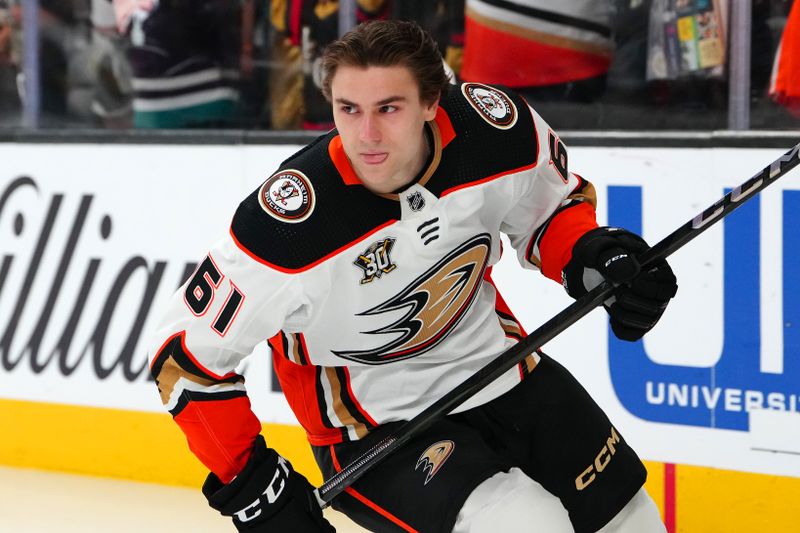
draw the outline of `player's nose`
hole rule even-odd
[[[381,134],[378,125],[377,120],[369,114],[365,114],[362,119],[359,126],[359,140],[366,143],[372,143],[379,142],[381,138]]]

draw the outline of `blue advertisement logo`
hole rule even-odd
[[[722,221],[724,235],[723,328],[723,344],[721,357],[714,366],[701,368],[655,363],[648,355],[642,341],[631,343],[618,340],[609,329],[609,360],[612,385],[621,402],[632,414],[649,421],[748,431],[748,410],[756,408],[799,411],[800,375],[800,231],[800,191],[785,190],[782,195],[783,211],[783,328],[783,374],[761,372],[760,283],[760,196],[752,199]],[[641,233],[642,221],[641,186],[613,186],[608,189],[608,224]]]

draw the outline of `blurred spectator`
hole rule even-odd
[[[132,125],[132,101],[133,97],[132,72],[126,53],[126,41],[118,31],[111,0],[93,0],[91,17],[93,30],[93,58],[96,66],[95,89],[93,97],[92,110],[108,126],[124,127]]]
[[[17,88],[17,76],[19,60],[13,37],[13,21],[7,0],[0,0],[0,121],[12,122],[19,118],[20,104]]]
[[[272,68],[269,73],[269,105],[271,116],[271,128],[276,129],[301,129],[304,113],[303,90],[304,80],[303,76],[301,48],[297,40],[290,36],[288,20],[289,16],[288,0],[271,0],[270,5],[270,25],[272,30],[271,49]],[[294,17],[297,22],[291,26],[296,27],[299,22],[298,17]]]
[[[64,126],[76,124],[96,123],[97,113],[93,108],[97,81],[97,54],[93,54],[90,14],[90,0],[40,0],[39,20],[41,116],[41,123],[45,126]],[[24,78],[21,69],[20,59],[22,43],[21,13],[23,8],[19,0],[13,1],[11,17],[7,9],[8,3],[3,0],[0,4],[0,85],[0,113],[7,117],[11,114],[18,118],[6,122],[19,123],[20,94],[24,98]],[[14,32],[9,49],[9,32]]]
[[[730,90],[727,51],[731,40],[728,20],[731,3],[727,0],[698,0],[684,1],[679,4],[666,0],[652,0],[650,11],[650,30],[648,78],[670,78],[651,80],[647,85],[646,102],[654,112],[647,116],[647,124],[652,128],[680,129],[688,125],[693,129],[725,129],[728,122],[728,95]],[[750,94],[750,121],[753,128],[779,128],[789,125],[790,116],[765,99],[770,79],[770,72],[777,42],[774,25],[785,19],[786,13],[781,7],[787,0],[751,0]],[[630,104],[638,100],[630,94],[624,101],[628,107],[621,114],[631,114]],[[712,11],[718,20],[713,24],[708,24]],[[654,49],[654,37],[661,40]]]
[[[680,48],[670,50],[674,68],[673,79],[648,79],[667,76],[664,43],[664,36],[677,27],[676,2],[671,0],[614,0],[612,4],[611,28],[616,50],[607,74],[606,92],[599,101],[600,107],[596,113],[596,124],[587,119],[577,128],[596,127],[615,129],[682,129],[688,126],[694,129],[716,129],[724,123],[726,85],[720,69],[713,81],[710,76],[678,75],[675,63],[680,60]],[[714,0],[698,0],[696,4],[709,4]],[[684,1],[680,9],[685,10],[689,4]],[[657,71],[659,76],[651,74]],[[714,113],[707,112],[714,108]]]
[[[272,53],[276,67],[270,73],[270,95],[273,127],[277,129],[330,129],[333,125],[330,106],[322,97],[319,87],[319,59],[325,46],[338,36],[339,2],[334,0],[272,0],[270,18],[274,34]],[[439,0],[423,2],[409,2],[385,0],[356,0],[356,22],[393,17],[415,20],[430,30],[437,39],[447,62],[457,71],[460,66],[464,35],[464,0]]]
[[[607,75],[607,92],[605,96],[609,96],[611,100],[625,103],[633,101],[638,102],[644,100],[647,91],[645,75],[647,62],[648,24],[651,0],[614,0],[612,4],[611,27],[614,40],[614,54]]]
[[[117,32],[111,0],[91,0],[89,41],[86,45],[78,49],[70,59],[68,71],[70,86],[68,97],[68,107],[73,114],[92,124],[112,128],[130,127],[132,123],[132,102],[131,71],[125,52],[125,44],[121,35]]]
[[[44,127],[83,125],[150,128],[221,127],[292,129],[326,129],[332,127],[330,108],[319,92],[319,56],[339,30],[339,0],[40,0],[41,123]],[[726,6],[733,0],[436,0],[421,2],[394,0],[356,0],[356,22],[390,17],[416,20],[433,33],[449,66],[464,79],[511,85],[537,105],[537,110],[569,129],[615,128],[626,129],[725,129],[728,105]],[[751,123],[754,128],[796,127],[796,121],[785,109],[800,117],[798,1],[782,34],[793,0],[752,0],[751,95]],[[0,0],[0,126],[19,125],[22,101],[20,0]],[[652,51],[656,36],[663,47],[659,65]],[[661,76],[648,76],[648,61],[662,69]],[[691,15],[692,24],[680,20]]]
[[[41,105],[41,124],[47,126],[65,126],[82,119],[82,112],[70,104],[70,93],[76,86],[73,74],[81,59],[81,52],[89,45],[89,0],[39,0],[39,70]],[[15,37],[21,54],[22,31],[21,25],[21,0],[13,0],[12,4],[16,13],[14,17],[16,26],[20,31]],[[18,88],[24,87],[23,75],[19,74],[17,84]],[[21,64],[16,66],[21,69]],[[25,97],[23,92],[21,99]]]
[[[113,0],[119,31],[130,38],[129,58],[133,74],[133,121],[136,128],[223,127],[237,124],[240,73],[239,69],[243,43],[241,32],[242,9],[239,0]]]
[[[650,29],[649,33],[647,75],[647,79],[712,78],[723,79],[727,62],[726,46],[727,36],[727,2],[714,2],[707,0],[653,0],[650,12]]]
[[[770,20],[774,16],[772,6],[775,0],[752,0],[751,15],[751,91],[754,97],[764,97],[768,92],[773,62],[779,41],[779,34],[773,35],[773,31],[770,25]],[[786,20],[788,12],[780,14],[782,22]]]
[[[439,45],[445,61],[455,74],[459,76],[463,63],[464,31],[464,16],[465,0],[433,0],[424,2],[395,1],[391,17],[399,19],[414,20],[430,31]]]
[[[270,39],[270,24],[269,19],[270,1],[242,0],[242,41],[240,63],[241,80],[240,87],[240,102],[239,125],[244,128],[271,128],[271,123],[268,97],[270,73],[270,57],[272,53]]]
[[[272,0],[270,19],[275,33],[273,57],[278,67],[273,70],[270,87],[273,129],[315,129],[326,130],[333,127],[331,108],[321,95],[319,64],[324,47],[338,37],[338,0]],[[356,23],[368,20],[388,18],[391,14],[391,0],[357,0]]]
[[[775,101],[785,106],[795,117],[800,118],[800,2],[795,1],[789,14],[775,59],[772,77],[770,81],[770,97]]]
[[[466,0],[465,48],[461,76],[466,80],[475,80],[506,85],[514,88],[533,101],[562,100],[584,102],[592,102],[604,93],[606,74],[610,65],[614,49],[611,28],[611,1],[588,0]]]
[[[646,77],[647,81],[647,103],[654,112],[633,127],[638,128],[649,127],[657,129],[720,129],[725,127],[727,120],[727,71],[728,17],[727,0],[718,1],[706,0],[652,0],[649,10]]]

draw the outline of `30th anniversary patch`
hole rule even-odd
[[[463,93],[471,104],[481,116],[485,120],[490,124],[500,129],[507,129],[513,127],[517,120],[518,113],[516,107],[509,97],[501,91],[492,87],[477,83],[464,83],[461,87]]]
[[[297,170],[283,170],[270,177],[262,186],[259,192],[259,203],[268,214],[281,221],[292,223],[300,222],[308,218],[313,211],[315,203],[313,187],[307,177]]]

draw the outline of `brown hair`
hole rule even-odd
[[[362,23],[326,47],[322,60],[322,92],[327,100],[331,102],[331,82],[339,66],[352,66],[365,68],[370,66],[387,67],[400,65],[408,68],[418,83],[421,100],[426,103],[433,102],[446,92],[449,82],[445,72],[443,60],[437,44],[431,35],[415,22],[398,20],[376,20]]]

